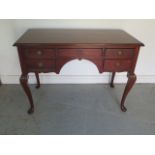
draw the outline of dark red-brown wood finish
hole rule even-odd
[[[126,97],[134,84],[136,80],[136,76],[134,72],[139,52],[139,48],[144,45],[133,37],[127,33],[121,30],[99,30],[91,29],[93,30],[81,29],[44,29],[30,29],[22,35],[20,39],[13,45],[18,47],[18,51],[22,73],[20,80],[20,82],[25,92],[28,97],[30,105],[28,112],[30,114],[34,112],[34,106],[32,97],[31,92],[28,86],[28,73],[33,72],[35,73],[37,84],[36,88],[40,88],[39,73],[44,72],[42,73],[54,72],[58,74],[65,63],[71,60],[76,59],[86,59],[94,63],[97,67],[100,73],[107,72],[112,72],[112,77],[110,85],[112,87],[114,87],[114,78],[116,72],[127,72],[128,81],[125,88],[122,98],[120,106],[122,111],[127,111],[124,105]]]

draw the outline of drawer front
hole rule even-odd
[[[55,69],[55,61],[53,60],[40,60],[34,59],[30,59],[26,61],[26,64],[29,71],[45,71],[48,70],[46,71],[53,70]]]
[[[24,53],[25,58],[32,59],[48,59],[55,58],[55,50],[53,49],[26,49],[25,48]]]
[[[84,58],[97,59],[102,57],[102,49],[59,49],[58,52],[58,57],[67,58]]]
[[[113,59],[131,59],[133,57],[134,51],[133,49],[106,49],[105,56],[106,58]]]
[[[131,67],[131,63],[133,63],[129,60],[105,60],[104,66],[104,70],[107,71],[112,72],[116,72],[129,71]]]

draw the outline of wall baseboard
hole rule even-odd
[[[67,75],[46,75],[41,74],[40,77],[40,79],[41,83],[46,84],[90,84],[105,83],[109,83],[111,76],[109,75],[87,75],[89,76],[83,75],[73,75],[75,76]],[[1,75],[1,79],[3,84],[19,84],[19,75]],[[137,75],[137,79],[136,83],[155,83],[155,75]],[[127,78],[126,75],[116,75],[115,82],[116,83],[125,83],[127,82]],[[34,75],[29,75],[29,83],[33,84],[36,83],[36,80]]]

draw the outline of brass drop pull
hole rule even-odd
[[[120,65],[119,61],[118,63],[117,61],[116,66],[119,67]]]
[[[44,64],[40,62],[39,64],[38,62],[38,67],[42,68],[44,65]]]
[[[42,51],[37,51],[38,56],[39,55],[42,55]]]
[[[118,55],[122,55],[122,51],[118,51]]]

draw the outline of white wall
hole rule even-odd
[[[0,75],[3,83],[19,83],[19,76],[21,72],[19,64],[18,56],[15,47],[12,47],[12,44],[29,28],[98,28],[102,29],[107,28],[117,28],[126,30],[129,33],[134,36],[145,44],[145,47],[142,47],[140,53],[136,69],[136,73],[138,77],[137,83],[155,83],[155,28],[155,20],[0,20]],[[109,73],[99,74],[99,73],[95,65],[88,61],[84,60],[81,61],[75,60],[66,64],[62,69],[60,76],[53,73],[45,74],[41,74],[41,82],[44,83],[105,83],[109,82]],[[124,78],[126,74],[118,73],[115,81],[118,83],[122,82],[126,82],[126,78]],[[30,77],[30,82],[34,84],[35,80],[32,73]]]

